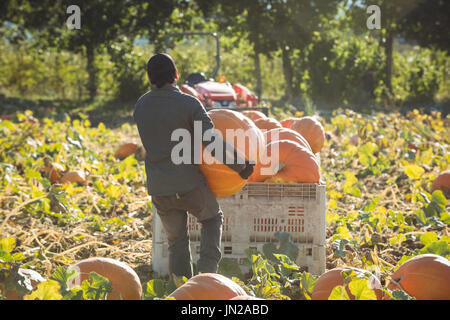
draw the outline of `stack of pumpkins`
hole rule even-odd
[[[223,109],[209,111],[208,113],[214,123],[216,130],[220,131],[226,142],[235,147],[239,155],[246,160],[255,162],[254,173],[249,177],[248,182],[297,183],[320,183],[320,167],[318,155],[324,144],[325,136],[323,127],[319,121],[312,117],[292,118],[280,122],[257,111],[247,111],[239,112]],[[248,181],[243,179],[235,172],[223,164],[218,163],[210,164],[204,163],[199,167],[207,179],[211,189],[218,198],[228,197],[240,191]],[[234,141],[227,141],[226,130],[232,130],[243,129],[246,133],[246,142],[244,146],[240,146],[237,142],[238,137],[234,136]]]
[[[253,174],[249,177],[248,182],[304,183],[320,183],[320,166],[318,155],[324,144],[325,138],[324,128],[319,121],[312,117],[292,118],[280,121],[269,117],[258,111],[247,111],[239,112],[226,109],[215,109],[207,112],[214,123],[215,129],[219,131],[226,142],[235,148],[242,159],[256,163]],[[247,180],[243,179],[234,171],[224,164],[217,161],[207,152],[203,149],[202,156],[203,160],[200,169],[206,178],[213,193],[219,198],[228,197],[240,191],[246,185]],[[133,154],[145,157],[145,150],[134,143],[125,143],[116,150],[114,157],[121,160]],[[240,143],[242,138],[241,134],[227,135],[227,130],[238,130],[245,133],[245,143]]]

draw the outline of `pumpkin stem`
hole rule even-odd
[[[402,276],[397,277],[399,278],[394,279],[391,277],[389,277],[389,281],[393,283],[395,285],[402,290],[406,292],[404,288],[401,286],[400,282],[402,278]]]

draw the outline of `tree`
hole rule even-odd
[[[450,30],[450,19],[448,18],[450,11],[450,2],[445,0],[429,0],[418,4],[404,17],[400,27],[400,34],[409,40],[413,40],[417,41],[419,45],[426,47],[443,50],[448,52],[450,48],[449,34]]]
[[[246,37],[253,46],[254,53],[253,56],[256,78],[256,94],[261,100],[262,92],[262,85],[260,59],[260,54],[269,54],[277,49],[274,41],[264,35],[264,30],[266,27],[266,23],[269,19],[269,11],[266,1],[240,0],[230,0],[225,3],[223,1],[197,0],[199,6],[205,16],[210,18],[214,18],[220,29],[223,33],[231,35],[242,35],[242,37]]]
[[[366,23],[360,18],[366,19],[370,16],[366,12],[366,8],[371,5],[376,5],[380,8],[381,16],[381,29],[372,31],[380,36],[379,41],[380,45],[384,50],[386,60],[385,63],[385,84],[390,94],[394,93],[393,92],[391,80],[393,69],[393,60],[394,38],[400,35],[403,25],[405,17],[407,16],[422,3],[425,4],[425,0],[360,0],[362,1],[352,3],[352,7],[349,13],[353,16],[355,24],[354,23],[355,30],[361,30],[366,28]]]
[[[323,19],[331,18],[336,14],[338,1],[334,0],[301,1],[295,0],[263,0],[259,1],[245,0],[224,1],[197,0],[203,11],[216,16],[218,23],[230,27],[234,30],[241,30],[245,32],[255,51],[255,70],[258,75],[258,58],[260,53],[267,54],[280,50],[283,64],[283,70],[286,86],[285,98],[289,100],[300,94],[300,83],[302,79],[302,70],[294,67],[293,62],[294,56],[301,54],[310,42],[314,33],[320,30]]]
[[[63,50],[67,50],[77,53],[81,53],[86,57],[87,63],[88,81],[87,88],[91,98],[95,97],[97,90],[97,75],[98,71],[95,62],[95,58],[99,50],[103,48],[108,48],[110,44],[126,36],[131,43],[139,33],[147,33],[155,40],[159,32],[170,18],[173,10],[179,4],[187,2],[187,0],[159,0],[155,1],[133,0],[117,0],[113,1],[105,0],[88,1],[74,0],[42,0],[38,1],[26,0],[10,0],[8,5],[9,13],[7,19],[28,29],[41,40],[41,46],[53,46]],[[72,5],[78,5],[81,10],[81,28],[71,30],[67,27],[66,20],[70,17],[66,9]]]

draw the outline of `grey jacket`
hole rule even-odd
[[[161,196],[185,193],[192,190],[205,179],[194,159],[188,164],[175,164],[171,158],[172,149],[180,141],[171,141],[172,132],[177,129],[185,129],[189,131],[193,140],[194,136],[194,121],[202,121],[202,136],[205,131],[214,127],[213,122],[198,99],[183,93],[175,86],[169,85],[162,88],[154,88],[139,98],[135,106],[134,117],[142,143],[146,151],[145,166],[147,178],[148,194]],[[242,164],[237,164],[230,166],[239,173],[246,166]],[[194,140],[192,142],[192,152],[194,149]]]

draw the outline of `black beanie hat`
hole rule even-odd
[[[150,58],[147,64],[147,70],[151,83],[155,85],[159,88],[163,87],[166,83],[173,83],[175,80],[176,67],[174,62],[170,55],[163,53],[158,53]]]

